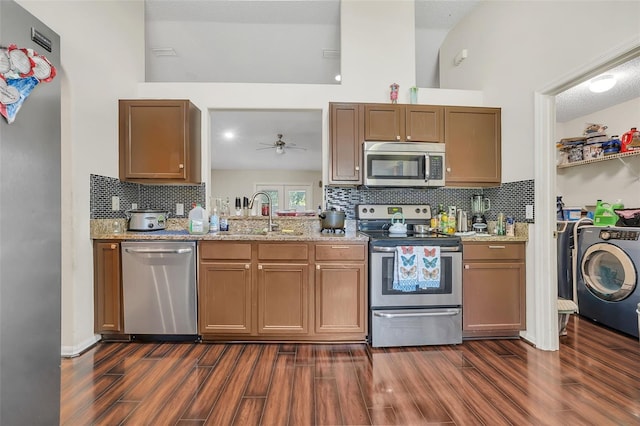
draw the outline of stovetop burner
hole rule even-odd
[[[323,228],[321,231],[321,233],[330,234],[334,234],[341,235],[345,234],[345,229],[343,228]]]
[[[358,219],[357,223],[359,231],[369,236],[371,243],[380,246],[415,245],[435,245],[443,247],[456,247],[461,245],[461,237],[447,234],[434,230],[424,233],[418,233],[413,230],[414,225],[428,225],[431,217],[431,210],[429,205],[357,205]],[[407,229],[407,234],[393,234],[388,231],[391,224],[391,218],[397,212],[402,212]]]

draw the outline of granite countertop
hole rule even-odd
[[[516,223],[514,229],[514,236],[501,236],[494,233],[496,222],[488,222],[488,229],[489,233],[485,234],[461,235],[462,242],[513,242],[524,242],[528,241],[528,223]]]
[[[280,231],[268,233],[264,231],[268,222],[266,218],[257,217],[239,218],[230,218],[230,231],[202,235],[190,234],[187,230],[188,219],[169,219],[165,230],[151,231],[132,231],[126,230],[126,219],[95,219],[90,221],[90,231],[91,239],[110,240],[126,240],[223,241],[341,241],[364,242],[368,241],[369,237],[358,232],[354,220],[345,220],[345,234],[324,233],[320,231],[320,221],[316,218],[278,218],[273,220],[279,225]],[[528,223],[515,223],[515,236],[501,236],[494,234],[495,222],[488,222],[489,234],[460,235],[462,242],[528,242]],[[123,232],[113,232],[115,222]]]
[[[320,224],[318,218],[278,218],[273,220],[279,225],[279,231],[265,232],[267,222],[266,218],[235,218],[229,219],[230,231],[204,234],[190,234],[187,230],[188,220],[178,219],[169,219],[166,229],[153,231],[134,231],[126,230],[126,219],[95,219],[90,221],[91,230],[90,231],[91,239],[110,240],[137,240],[194,241],[320,241],[365,242],[369,240],[368,236],[362,234],[356,231],[354,224],[347,221],[345,232],[341,234],[328,233],[320,231]],[[114,223],[118,224],[122,232],[114,232]]]

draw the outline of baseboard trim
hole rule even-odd
[[[101,335],[94,335],[77,345],[73,346],[61,346],[61,356],[67,358],[76,357],[80,355],[84,352],[92,347],[101,340]]]

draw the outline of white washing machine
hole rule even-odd
[[[640,290],[638,280],[638,272],[640,268],[640,228],[624,227],[608,227],[584,226],[578,236],[577,269],[577,293],[579,314],[619,331],[636,337],[640,334],[636,310],[640,301]]]

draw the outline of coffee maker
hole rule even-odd
[[[484,213],[490,210],[490,200],[482,195],[474,195],[471,200],[472,224],[472,230],[478,233],[487,233],[488,231],[486,218]]]

